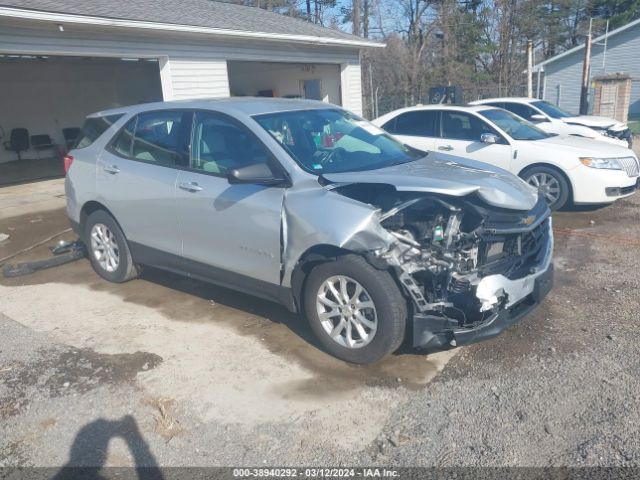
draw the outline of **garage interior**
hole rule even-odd
[[[82,57],[17,55],[0,55],[0,134],[0,185],[63,176],[61,159],[88,113],[126,105],[163,100],[158,59]]]
[[[289,63],[279,62],[235,61],[229,60],[227,64],[230,91],[232,96],[250,96],[296,98],[304,98],[324,101],[339,105],[341,104],[340,75],[340,65],[332,64]]]

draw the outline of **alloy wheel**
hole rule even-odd
[[[540,172],[539,173],[535,173],[528,178],[527,182],[538,189],[545,197],[547,204],[552,205],[558,201],[561,195],[561,188],[557,179],[548,173]]]
[[[107,272],[113,272],[117,270],[120,262],[120,250],[115,236],[111,230],[104,224],[98,223],[91,228],[91,248],[93,256],[103,270]]]
[[[366,289],[357,281],[347,276],[340,275],[330,277],[323,282],[317,294],[316,306],[321,325],[330,338],[342,346],[353,349],[364,347],[372,341],[376,333],[378,326],[377,312],[374,303]]]

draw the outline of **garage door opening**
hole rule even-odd
[[[341,105],[340,65],[334,64],[316,64],[265,62],[228,61],[227,65],[230,91],[232,96],[247,96],[297,98],[304,98],[324,101],[338,105]]]
[[[61,159],[87,114],[106,109],[128,105],[163,100],[158,59],[0,55],[0,131],[2,146],[0,150],[0,185],[54,177],[63,175]]]

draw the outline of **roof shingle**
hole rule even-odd
[[[331,40],[365,41],[367,40],[340,31],[323,27],[306,21],[257,8],[210,0],[101,0],[97,2],[82,0],[0,0],[0,7],[10,7],[30,10],[116,19],[211,28],[218,29],[275,34],[308,36]]]

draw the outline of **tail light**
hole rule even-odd
[[[67,154],[66,156],[65,154],[63,161],[64,171],[65,175],[66,175],[73,162],[74,158],[72,155]]]

